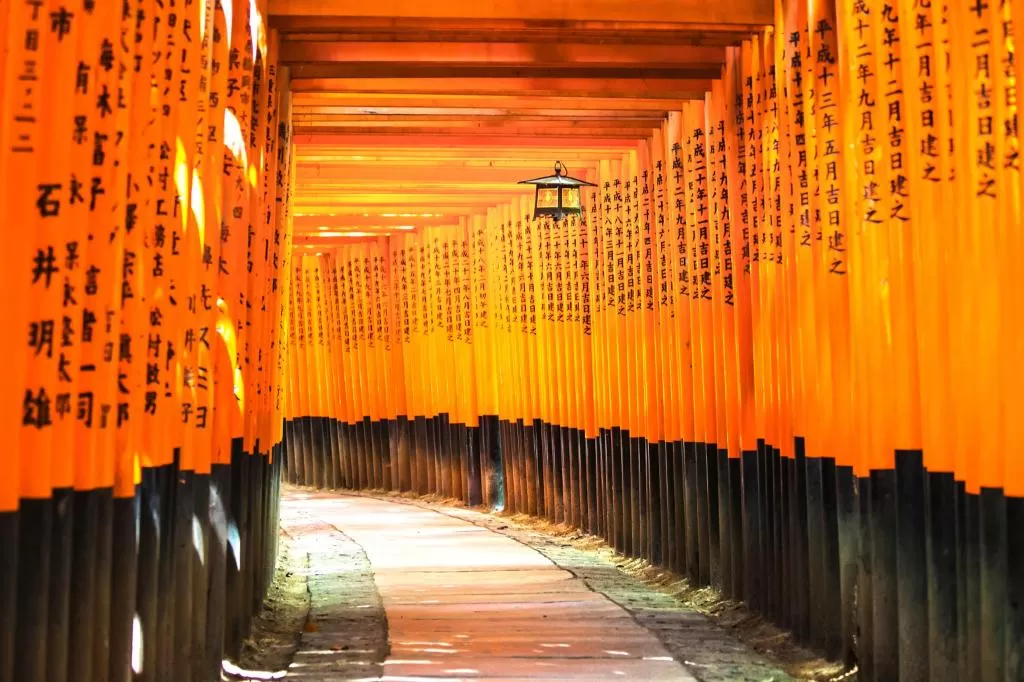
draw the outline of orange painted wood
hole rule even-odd
[[[691,23],[754,24],[771,24],[773,5],[769,0],[726,0],[716,3],[708,3],[701,0],[647,0],[641,3],[622,0],[590,0],[586,2],[553,2],[549,0],[492,0],[488,2],[467,3],[462,0],[378,0],[372,3],[346,1],[325,3],[321,0],[269,0],[268,14],[326,17],[412,17],[543,20],[638,21],[664,22],[685,25]]]

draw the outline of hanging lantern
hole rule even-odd
[[[563,166],[560,161],[556,161],[554,168],[554,175],[536,179],[520,181],[520,184],[531,184],[536,186],[536,192],[534,218],[549,217],[559,221],[570,215],[580,215],[582,208],[581,186],[596,187],[594,184],[565,175]]]

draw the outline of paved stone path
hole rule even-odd
[[[399,682],[425,680],[612,680],[781,679],[750,651],[698,615],[659,604],[646,615],[599,592],[587,575],[594,571],[569,555],[554,558],[474,521],[474,517],[492,518],[462,509],[443,513],[417,505],[357,496],[286,490],[281,523],[309,558],[310,622],[288,676],[312,682],[354,679]],[[661,621],[666,616],[682,616],[691,652],[673,659],[652,616]],[[386,615],[386,635],[379,632]]]

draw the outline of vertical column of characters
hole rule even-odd
[[[406,235],[393,235],[387,240],[388,256],[390,260],[387,272],[388,294],[390,301],[390,312],[388,322],[388,341],[390,348],[390,369],[393,385],[393,418],[398,419],[409,416],[407,388],[407,373],[404,360],[407,335],[408,311],[405,293],[408,287],[405,249],[406,243]],[[400,484],[399,488],[404,490],[404,484]]]
[[[887,112],[885,126],[888,145],[880,160],[884,165],[883,181],[889,193],[889,214],[885,221],[887,242],[879,244],[879,255],[888,259],[888,277],[890,284],[888,319],[887,326],[891,325],[891,345],[894,395],[892,404],[896,418],[893,428],[893,445],[896,450],[921,451],[921,423],[917,342],[918,332],[912,257],[914,233],[913,207],[915,202],[912,193],[918,183],[911,176],[909,162],[910,149],[907,140],[907,128],[914,123],[908,119],[906,104],[910,90],[904,80],[902,63],[912,55],[912,44],[900,27],[899,5],[882,5],[879,17],[880,38],[878,76],[883,85],[883,99]],[[996,345],[990,345],[991,352],[996,353]]]
[[[450,419],[454,416],[456,395],[454,343],[454,310],[456,303],[455,292],[456,280],[453,266],[454,244],[457,227],[453,226],[440,234],[440,274],[439,305],[440,321],[439,348],[441,352],[441,371],[437,372],[443,404],[442,410]]]
[[[686,177],[683,162],[684,117],[682,111],[669,113],[666,144],[668,151],[666,189],[670,209],[669,218],[670,244],[676,248],[672,251],[674,303],[673,312],[675,347],[680,355],[677,362],[676,387],[680,412],[680,438],[687,443],[695,443],[695,409],[693,397],[693,346],[690,321],[692,263],[688,246],[689,238],[687,227]]]
[[[211,336],[218,295],[214,280],[216,260],[219,256],[219,243],[210,239],[211,225],[219,225],[222,196],[218,164],[222,153],[223,106],[214,98],[214,79],[222,76],[214,73],[214,62],[220,63],[214,51],[222,48],[223,12],[216,9],[214,2],[201,2],[189,12],[196,36],[188,52],[193,78],[187,86],[194,94],[191,148],[186,150],[189,172],[185,241],[185,254],[190,305],[185,339],[191,341],[191,348],[183,344],[186,364],[183,374],[182,422],[192,441],[192,463],[197,474],[208,474],[211,466],[214,392]]]
[[[291,97],[288,69],[277,65],[276,71],[274,118],[272,128],[268,133],[272,140],[272,162],[267,164],[268,188],[264,206],[267,234],[267,257],[265,284],[267,310],[264,337],[264,379],[266,394],[261,441],[266,440],[268,451],[279,442],[277,437],[281,424],[277,411],[279,335],[281,310],[279,270],[288,240],[287,236],[289,227],[287,219],[288,180],[291,176]],[[331,271],[325,258],[324,265],[325,287],[332,287]],[[336,401],[332,399],[330,415],[335,416]],[[331,338],[333,325],[327,332],[328,342]],[[332,380],[332,392],[335,386]]]
[[[711,351],[711,278],[707,189],[706,139],[705,128],[706,119],[704,102],[692,101],[684,104],[683,115],[682,141],[684,158],[685,209],[690,279],[688,294],[690,331],[693,350],[693,375],[691,387],[694,413],[695,441],[702,446],[713,441],[715,434],[713,394],[713,355]]]
[[[540,373],[538,327],[539,318],[538,309],[538,301],[540,294],[540,222],[532,218],[532,209],[529,200],[525,197],[520,200],[519,211],[523,217],[524,231],[524,241],[526,296],[526,353],[527,371],[524,376],[531,406],[530,417],[535,420],[540,418]]]
[[[628,201],[633,211],[630,221],[632,228],[627,264],[630,269],[627,275],[628,289],[628,327],[632,343],[630,356],[633,393],[630,403],[634,433],[634,437],[646,438],[646,420],[643,410],[644,395],[642,381],[646,344],[643,325],[643,230],[644,218],[640,196],[640,179],[644,164],[642,143],[629,153],[630,172],[628,177],[632,184]],[[642,486],[644,481],[638,479],[633,485]]]
[[[745,61],[744,90],[747,142],[748,207],[750,227],[749,249],[751,318],[753,369],[753,392],[755,436],[760,444],[767,438],[769,420],[766,399],[765,340],[766,326],[763,322],[763,293],[761,251],[761,235],[765,217],[764,175],[762,169],[764,153],[764,99],[761,82],[763,74],[761,36],[754,35],[747,43],[747,57]]]
[[[623,155],[620,168],[622,212],[622,255],[617,265],[621,270],[621,287],[618,295],[623,298],[622,311],[620,315],[622,342],[620,358],[622,362],[624,397],[623,429],[630,431],[632,437],[637,437],[639,425],[636,421],[637,414],[636,403],[636,355],[638,344],[634,322],[636,315],[636,262],[635,243],[638,224],[634,193],[637,177],[637,153],[631,150]]]
[[[580,344],[581,362],[582,416],[583,422],[580,427],[588,439],[595,439],[598,434],[598,407],[600,400],[595,384],[597,379],[594,357],[594,331],[596,308],[596,300],[595,293],[598,287],[595,265],[596,261],[597,235],[600,228],[599,189],[586,191],[584,198],[587,208],[585,219],[581,224],[578,234],[577,245],[579,304]]]
[[[537,259],[535,263],[536,280],[538,285],[536,300],[537,311],[537,374],[541,384],[538,388],[538,416],[547,426],[557,423],[557,397],[554,381],[556,374],[556,361],[554,314],[554,242],[557,226],[553,220],[546,218],[535,221],[536,229]]]
[[[723,325],[724,341],[722,348],[726,377],[725,395],[729,411],[728,428],[728,452],[731,459],[739,458],[744,450],[744,428],[741,367],[744,361],[741,311],[744,304],[738,301],[744,273],[744,251],[749,230],[742,196],[745,189],[745,164],[741,82],[742,76],[742,64],[740,47],[729,48],[724,74],[721,110],[722,124],[720,128],[722,139],[718,152],[719,171],[723,192],[720,196],[720,205],[724,218],[722,229],[722,255]]]
[[[609,263],[614,260],[614,251],[608,253],[613,244],[614,224],[612,209],[612,179],[610,175],[610,162],[602,159],[599,165],[597,181],[599,185],[594,197],[598,203],[599,211],[595,213],[593,220],[593,259],[590,264],[594,303],[594,323],[593,328],[595,385],[601,398],[597,407],[597,426],[602,432],[613,427],[613,419],[610,385],[610,366],[611,328],[614,321],[612,305],[614,298],[614,277]]]
[[[50,32],[46,31],[44,10],[40,3],[19,1],[9,6],[4,36],[9,48],[4,64],[3,117],[0,134],[3,144],[0,172],[6,193],[4,204],[5,224],[9,226],[11,239],[4,251],[4,281],[10,291],[25,285],[24,274],[27,268],[37,285],[45,286],[46,271],[57,266],[57,253],[50,264],[48,251],[39,252],[36,240],[42,222],[34,202],[38,192],[36,179],[42,162],[43,78]],[[27,347],[20,332],[5,338],[7,356],[13,358],[11,384],[15,389],[5,391],[4,405],[5,433],[11,434],[14,455],[0,490],[0,511],[15,511],[18,496],[49,497],[49,463],[26,459],[36,449],[52,421],[50,410],[54,394],[52,383],[39,381],[45,370],[34,366],[52,361],[30,341]],[[38,307],[32,305],[33,296],[15,296],[10,299],[10,313],[17,328],[31,330]],[[51,283],[55,272],[48,276]]]
[[[460,221],[459,237],[457,241],[457,265],[460,281],[460,294],[458,302],[456,323],[461,346],[461,388],[462,424],[469,426],[477,426],[476,414],[475,381],[473,375],[474,362],[473,347],[473,332],[472,303],[473,297],[470,246],[473,227],[471,217]]]
[[[278,189],[277,175],[285,170],[280,163],[288,161],[279,154],[280,122],[287,119],[291,109],[284,110],[285,105],[290,106],[290,100],[282,96],[287,90],[287,82],[283,90],[279,61],[279,35],[274,29],[270,33],[268,44],[266,127],[262,142],[263,162],[262,174],[263,194],[260,209],[262,220],[262,263],[260,267],[260,316],[258,367],[260,394],[260,413],[256,428],[262,451],[269,453],[271,447],[273,382],[273,365],[274,331],[276,319],[275,295],[273,274],[280,249],[281,236],[277,223],[276,201]]]
[[[414,369],[414,365],[411,358],[412,340],[412,325],[414,309],[411,303],[411,292],[415,284],[411,264],[411,251],[412,235],[404,234],[391,238],[391,247],[396,259],[393,265],[392,275],[398,309],[396,334],[394,343],[396,347],[396,365],[400,370],[399,375],[402,379],[401,389],[402,393],[401,414],[411,419],[415,416],[414,405],[414,395],[411,379]]]
[[[331,340],[334,354],[332,369],[334,377],[336,407],[334,411],[344,444],[344,426],[352,421],[352,399],[349,391],[346,340],[347,304],[345,288],[342,281],[342,265],[346,250],[342,245],[331,250],[328,261],[329,275],[331,280],[332,318]],[[343,448],[341,454],[341,470],[345,486],[349,485],[349,452]]]
[[[377,239],[375,292],[378,321],[378,336],[380,347],[380,362],[382,366],[382,375],[385,379],[382,409],[382,419],[393,420],[397,415],[395,407],[396,403],[395,386],[399,377],[394,375],[391,359],[393,349],[392,342],[392,327],[391,312],[395,306],[390,294],[390,268],[389,249],[390,239],[386,237]]]
[[[248,27],[252,34],[252,47],[251,86],[241,105],[249,116],[245,140],[247,163],[246,174],[250,190],[245,197],[246,204],[245,221],[242,226],[245,231],[245,278],[241,285],[243,296],[239,312],[240,336],[240,357],[247,398],[243,411],[243,450],[249,454],[254,454],[256,417],[259,407],[256,353],[258,352],[258,328],[255,323],[260,304],[258,296],[262,284],[258,277],[257,261],[262,257],[260,236],[263,223],[261,204],[263,193],[263,170],[264,160],[261,148],[266,137],[267,73],[268,63],[267,38],[261,17],[256,13],[250,13]],[[312,297],[312,287],[308,291]]]
[[[750,42],[745,41],[739,48],[733,48],[731,72],[733,81],[727,89],[727,98],[732,97],[727,123],[727,134],[731,134],[732,146],[727,148],[729,168],[729,203],[731,222],[731,270],[734,301],[733,307],[735,343],[737,419],[739,423],[739,445],[741,453],[756,451],[755,406],[755,388],[752,313],[752,283],[753,219],[756,209],[753,205],[753,184],[751,177],[752,134],[754,134]]]
[[[808,73],[810,42],[807,20],[808,3],[788,2],[784,6],[785,37],[784,60],[780,72],[786,95],[785,137],[789,159],[782,169],[788,176],[786,199],[789,208],[784,233],[786,255],[783,265],[787,277],[786,288],[788,301],[786,322],[790,330],[787,376],[791,386],[791,422],[794,437],[803,439],[806,454],[815,457],[820,455],[819,432],[819,386],[815,367],[817,355],[815,265],[815,237],[814,212],[811,206],[814,177],[809,151],[814,152],[815,126],[807,117],[812,110],[813,77]]]
[[[558,388],[556,394],[559,404],[559,425],[564,429],[579,427],[574,418],[576,411],[576,394],[575,387],[580,377],[578,372],[574,366],[572,344],[573,339],[572,264],[570,257],[570,238],[579,230],[579,216],[571,215],[557,226],[555,243],[553,244],[554,267],[555,309],[554,318],[557,347],[557,372]]]
[[[825,309],[818,317],[818,375],[822,420],[822,455],[834,458],[841,466],[852,466],[849,444],[850,331],[848,278],[846,262],[847,236],[845,226],[851,216],[843,207],[844,186],[841,177],[844,149],[841,143],[840,74],[837,21],[835,3],[818,3],[810,19],[811,50],[814,72],[814,114],[817,185],[815,215],[820,232],[818,280],[820,306]]]
[[[116,97],[119,89],[118,58],[114,47],[120,40],[122,12],[120,7],[95,8],[83,24],[81,55],[75,87],[72,173],[90,190],[88,200],[75,203],[71,219],[88,225],[84,242],[73,250],[81,252],[81,275],[76,282],[68,282],[72,299],[81,296],[81,311],[76,330],[80,341],[78,363],[80,374],[73,407],[75,419],[75,486],[82,490],[113,486],[116,372],[113,363],[113,344],[120,330],[119,300],[124,229],[116,211],[123,206],[118,182],[116,140],[121,106],[127,107],[127,101]],[[108,103],[99,107],[96,101]]]
[[[249,166],[248,142],[251,117],[250,104],[254,47],[249,25],[249,3],[245,0],[225,0],[226,34],[228,45],[224,99],[224,139],[221,166],[223,192],[221,222],[215,227],[221,255],[218,261],[217,287],[223,303],[219,305],[226,324],[221,324],[221,337],[230,365],[215,365],[215,383],[231,385],[236,404],[220,404],[217,411],[227,416],[224,437],[229,440],[242,437],[246,402],[243,349],[245,318],[247,267],[247,231],[250,193],[253,189]],[[226,393],[218,389],[219,396]],[[303,358],[303,350],[297,354]]]
[[[580,200],[581,212],[579,216],[572,216],[562,236],[560,253],[561,271],[561,315],[563,335],[564,357],[562,372],[568,403],[566,415],[566,427],[576,432],[582,432],[585,427],[583,416],[584,404],[584,370],[581,360],[581,309],[579,264],[580,234],[585,229],[587,214],[586,196],[581,192]],[[585,480],[585,474],[577,468],[576,474],[577,486],[582,485]],[[574,466],[578,466],[582,459],[582,454],[574,450]],[[578,527],[583,525],[582,518],[574,517],[573,522]],[[583,502],[582,498],[575,501],[575,509],[581,509]],[[583,497],[576,487],[574,494]]]
[[[640,231],[641,279],[643,331],[645,342],[642,375],[641,415],[648,420],[647,437],[652,446],[664,440],[664,411],[666,402],[662,393],[666,382],[662,382],[664,371],[661,362],[658,316],[659,310],[658,301],[660,277],[658,269],[659,243],[656,237],[657,225],[657,206],[654,195],[655,167],[660,161],[662,145],[660,130],[655,130],[652,136],[644,142],[642,164],[639,181],[641,227]]]
[[[367,299],[368,333],[371,343],[371,352],[368,370],[372,372],[372,376],[380,378],[371,389],[373,396],[371,420],[376,423],[386,417],[386,369],[383,362],[384,350],[380,287],[380,243],[379,238],[366,243],[367,255],[365,261],[365,268]]]
[[[425,417],[423,387],[421,379],[423,368],[421,361],[421,353],[422,345],[421,338],[424,322],[421,309],[422,285],[421,278],[422,266],[421,253],[423,234],[422,231],[408,236],[406,256],[408,263],[409,335],[409,351],[406,357],[407,367],[410,374],[411,417]]]
[[[296,163],[293,155],[290,74],[287,69],[282,68],[279,78],[280,111],[277,129],[278,136],[275,204],[274,239],[275,252],[271,259],[273,275],[270,285],[274,310],[277,321],[274,327],[275,335],[271,343],[272,347],[274,375],[272,397],[273,403],[272,426],[275,432],[272,442],[279,443],[283,424],[281,417],[281,402],[286,378],[284,373],[286,314],[286,294],[281,287],[287,286],[287,266],[293,252],[293,219],[291,214],[292,192],[296,175]],[[336,284],[336,270],[332,261],[332,283]]]
[[[473,348],[473,389],[477,416],[492,416],[498,413],[494,400],[493,383],[495,379],[494,350],[495,346],[492,290],[490,283],[491,261],[495,255],[488,240],[493,209],[488,209],[487,215],[476,215],[471,219],[469,246],[470,253],[469,276],[472,282],[471,341]]]
[[[706,97],[706,157],[708,186],[708,195],[710,266],[710,284],[712,335],[710,352],[713,358],[713,395],[716,406],[715,421],[717,452],[713,453],[716,460],[719,452],[728,450],[728,423],[732,416],[727,398],[727,362],[725,356],[727,333],[725,327],[725,295],[724,284],[727,259],[726,248],[729,243],[728,180],[722,162],[725,154],[724,89],[723,79],[712,82],[712,90]],[[720,500],[720,504],[725,504],[725,500]]]
[[[154,136],[147,177],[139,179],[151,184],[152,196],[148,203],[147,230],[142,239],[143,267],[141,302],[144,319],[140,348],[136,349],[144,366],[142,422],[143,447],[153,466],[164,466],[172,461],[171,445],[168,434],[172,408],[169,401],[174,383],[171,368],[177,353],[175,344],[176,320],[172,301],[169,255],[179,248],[180,231],[177,196],[174,174],[177,115],[177,98],[174,92],[175,60],[181,23],[176,8],[154,5],[151,9],[153,20],[153,33],[147,54],[141,58],[153,61],[153,92],[140,93],[140,101],[154,102]]]
[[[178,72],[174,92],[180,110],[175,139],[174,173],[181,233],[170,254],[171,283],[181,300],[178,310],[180,328],[176,345],[178,349],[176,380],[173,390],[177,417],[174,421],[175,445],[181,448],[180,468],[194,472],[200,459],[201,446],[197,441],[196,421],[202,419],[198,413],[197,394],[200,382],[197,376],[198,328],[203,293],[212,309],[212,290],[201,291],[201,252],[200,223],[206,219],[200,172],[204,147],[204,130],[209,89],[209,61],[207,51],[206,33],[213,23],[206,2],[190,2],[182,6],[179,19],[182,25],[180,49],[174,56]]]
[[[509,332],[510,344],[511,376],[514,382],[515,406],[515,419],[522,420],[527,419],[528,406],[522,378],[523,364],[523,350],[525,310],[525,289],[523,273],[524,261],[522,253],[523,239],[522,216],[519,210],[518,202],[514,202],[509,206],[508,221],[508,247],[510,251],[510,280],[509,284],[510,312]]]
[[[779,159],[778,100],[776,93],[775,71],[776,67],[774,31],[765,31],[759,44],[761,67],[758,80],[762,112],[762,129],[761,138],[762,162],[759,166],[763,191],[762,214],[759,245],[760,281],[760,294],[763,314],[762,323],[766,332],[763,338],[763,367],[765,374],[763,386],[767,419],[765,439],[770,447],[779,447],[779,411],[776,343],[778,339],[776,294],[775,241],[778,222],[776,217],[781,210],[781,179]]]
[[[338,280],[338,313],[341,325],[341,353],[342,357],[341,374],[342,391],[345,395],[345,421],[350,427],[361,419],[360,408],[358,400],[358,371],[355,361],[355,352],[353,314],[355,306],[353,287],[350,274],[352,254],[352,245],[339,246],[336,252],[336,269]],[[355,469],[351,469],[352,483],[355,486]],[[354,455],[350,447],[349,458]],[[355,463],[351,460],[350,467]]]

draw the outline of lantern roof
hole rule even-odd
[[[556,174],[539,178],[521,181],[517,184],[529,184],[543,186],[578,187],[585,186],[597,187],[597,185],[564,174],[564,170],[561,162],[556,162],[554,169]]]

